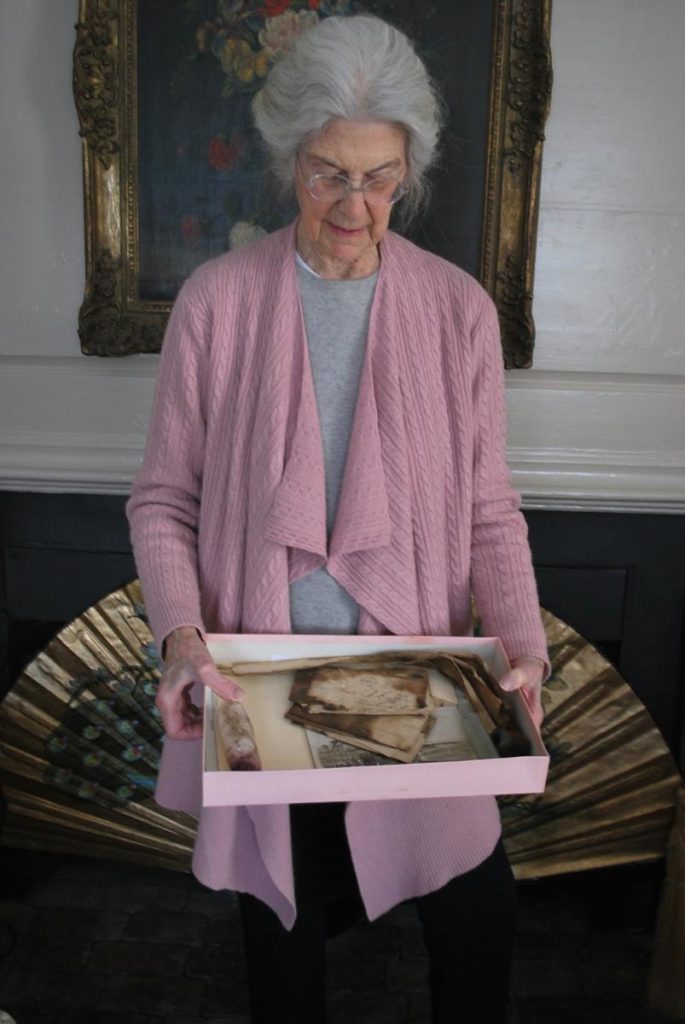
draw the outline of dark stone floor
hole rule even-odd
[[[23,1024],[249,1024],[239,921],[235,897],[206,890],[190,876],[156,869],[56,855],[2,852],[0,859],[0,1008]],[[664,1019],[643,1008],[660,872],[655,866],[607,871],[519,885],[520,920],[511,999],[510,1024],[653,1024]],[[330,1024],[428,1024],[427,964],[414,907],[405,904],[372,925],[359,925],[329,944]]]

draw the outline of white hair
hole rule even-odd
[[[403,204],[409,207],[402,212],[410,215],[418,209],[425,197],[427,172],[435,156],[443,118],[443,105],[423,63],[405,34],[376,17],[360,15],[351,17],[334,16],[322,20],[318,26],[303,32],[289,52],[273,66],[262,89],[253,100],[254,120],[268,151],[272,170],[280,186],[287,192],[292,188],[296,158],[304,143],[318,135],[335,119],[370,120],[395,124],[406,132],[409,193]]]

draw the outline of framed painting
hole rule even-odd
[[[449,114],[428,208],[406,233],[417,243],[458,264],[480,279],[498,305],[506,366],[527,368],[532,362],[534,327],[531,313],[541,154],[551,87],[549,42],[550,0],[435,0],[419,7],[414,0],[165,0],[82,0],[74,54],[74,91],[83,145],[86,241],[86,289],[78,321],[83,353],[107,356],[159,351],[169,310],[182,281],[200,262],[289,222],[297,212],[270,191],[262,150],[250,117],[251,103],[270,68],[298,34],[325,17],[366,12],[385,18],[409,35],[441,88]]]

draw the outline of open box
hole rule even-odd
[[[294,673],[290,671],[238,677],[247,694],[243,703],[251,719],[264,770],[233,772],[224,767],[217,747],[213,719],[215,704],[213,691],[205,690],[203,761],[203,803],[208,806],[348,801],[500,794],[527,794],[543,792],[550,760],[523,698],[514,692],[510,700],[522,732],[530,742],[530,755],[503,758],[492,754],[470,760],[315,768],[305,730],[284,718]],[[382,652],[448,650],[478,654],[498,679],[509,667],[501,644],[497,638],[443,637],[264,635],[233,634],[207,636],[207,643],[213,658],[221,665],[253,661],[277,662],[284,659],[358,655]],[[431,669],[431,690],[435,695],[454,696],[454,687],[438,673]]]

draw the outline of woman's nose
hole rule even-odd
[[[346,215],[351,218],[359,218],[366,215],[367,211],[365,196],[364,192],[360,189],[348,190],[346,194],[339,202]]]

